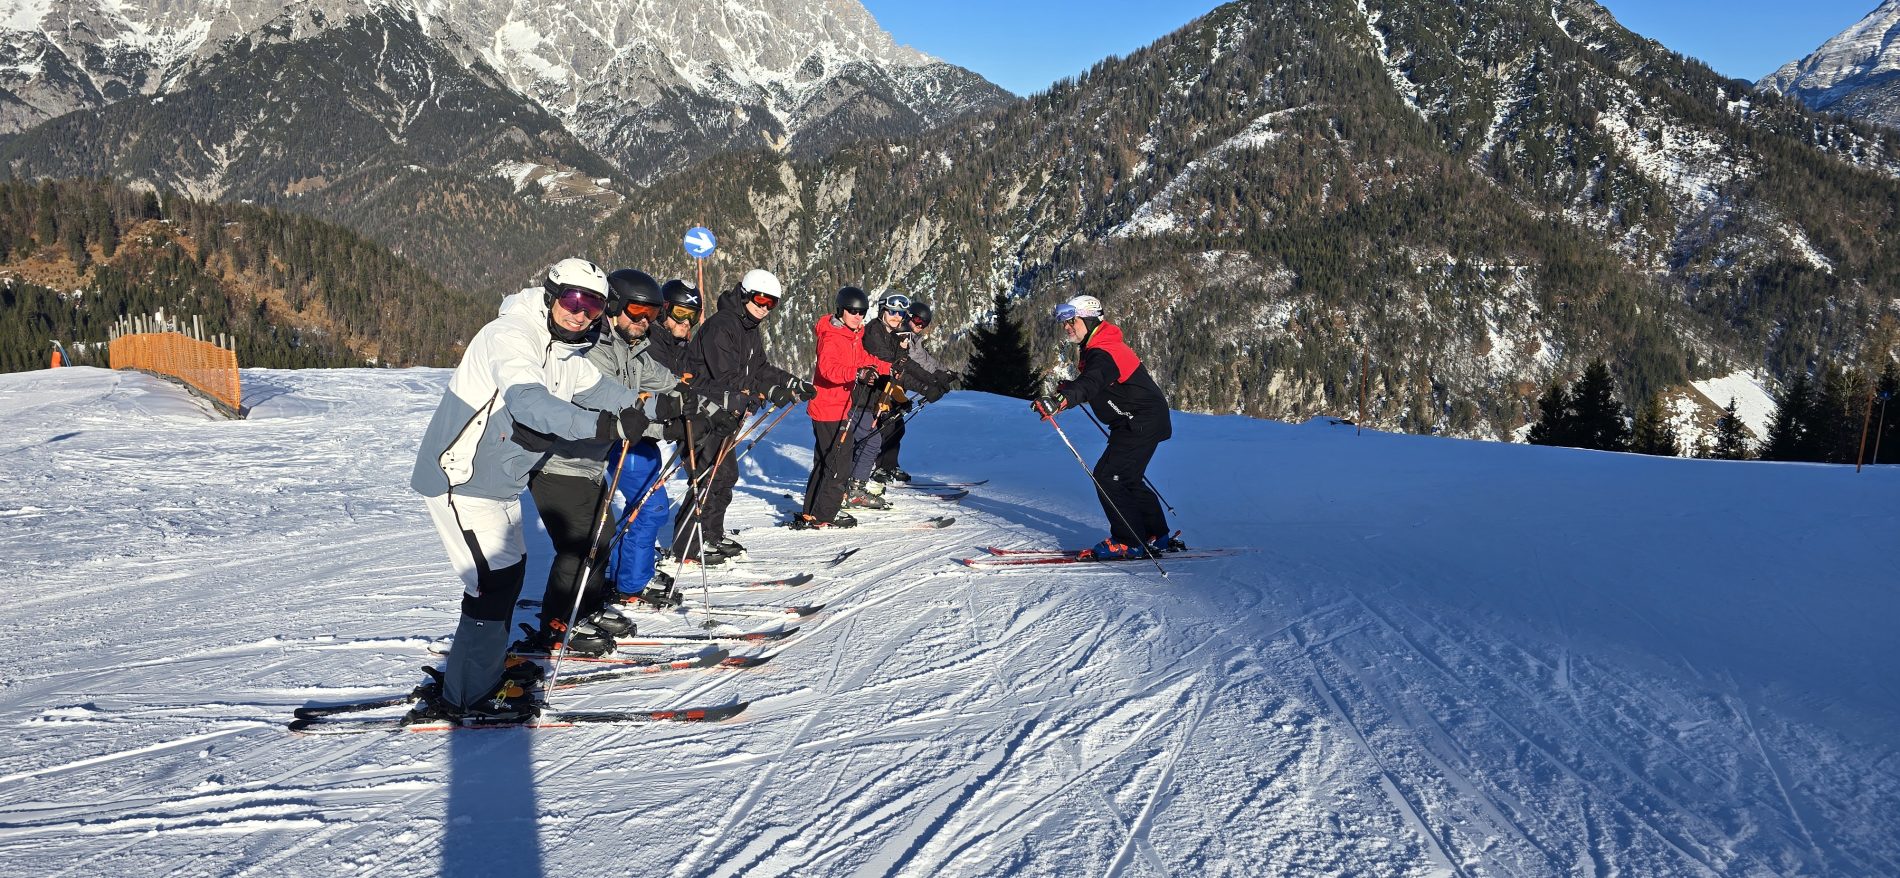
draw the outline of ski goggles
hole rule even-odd
[[[624,305],[622,312],[628,320],[635,322],[650,321],[658,316],[660,312],[659,306],[648,303],[630,303]]]
[[[1067,322],[1081,316],[1078,310],[1072,305],[1068,303],[1063,303],[1056,306],[1053,315],[1054,319],[1059,322]]]
[[[596,292],[581,288],[569,287],[562,290],[555,300],[569,312],[585,314],[588,318],[598,318],[606,308],[606,300]]]
[[[699,312],[696,308],[680,304],[673,304],[668,306],[665,312],[667,316],[676,321],[684,323],[689,323],[696,319]]]
[[[916,315],[911,315],[909,319],[911,324],[918,329],[923,329],[928,327],[931,322],[930,318]]]
[[[749,301],[753,304],[765,309],[769,311],[775,308],[779,303],[779,299],[764,293],[756,292],[751,292]]]

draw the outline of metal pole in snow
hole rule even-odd
[[[1870,391],[1863,419],[1863,426],[1857,454],[1856,469],[1857,473],[1861,472],[1865,457],[1868,430],[1872,415],[1874,397],[1874,393]]]

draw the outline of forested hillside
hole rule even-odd
[[[1887,243],[1900,229],[1895,148],[1871,129],[1763,95],[1625,31],[1595,2],[1567,0],[1539,9],[1495,0],[1451,6],[1402,0],[1253,0],[1226,5],[1152,46],[1003,111],[914,140],[865,146],[813,163],[762,153],[724,158],[652,188],[607,224],[593,253],[616,264],[674,265],[679,231],[703,218],[722,232],[721,278],[758,263],[778,270],[796,290],[787,324],[802,328],[840,283],[900,287],[935,304],[948,331],[980,322],[998,290],[1024,298],[1032,319],[1077,291],[1100,295],[1183,407],[1292,417],[1356,409],[1362,354],[1371,354],[1370,396],[1375,422],[1404,429],[1499,436],[1528,421],[1541,388],[1604,356],[1632,400],[1696,376],[1759,364],[1781,375],[1861,354],[1900,268]],[[1055,332],[1031,319],[1041,365],[1056,365]],[[782,357],[808,359],[808,329],[779,336]]]
[[[44,366],[50,340],[59,340],[84,361],[105,364],[103,346],[89,359],[79,351],[107,340],[108,327],[124,315],[201,315],[207,332],[231,334],[244,366],[294,367],[358,365],[453,365],[462,343],[493,313],[493,305],[447,289],[416,267],[345,229],[303,216],[258,207],[210,203],[174,194],[161,195],[90,181],[0,184],[0,369],[11,371]]]

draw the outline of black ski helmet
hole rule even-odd
[[[855,286],[844,286],[837,291],[835,317],[842,318],[847,310],[852,310],[862,314],[868,312],[870,305],[869,297],[863,290]]]
[[[654,278],[644,272],[633,269],[619,269],[607,275],[607,284],[610,289],[605,313],[612,317],[618,317],[629,303],[646,304],[658,307],[663,301],[659,285]]]
[[[696,313],[702,311],[703,303],[699,290],[690,282],[676,278],[666,282],[661,291],[662,297],[666,305],[671,306],[688,308]]]
[[[932,322],[933,316],[931,308],[928,304],[922,301],[913,301],[909,308],[909,315],[910,321],[920,327],[927,327]]]

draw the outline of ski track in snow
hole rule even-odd
[[[958,392],[911,430],[904,461],[921,476],[990,481],[956,505],[893,489],[899,507],[849,531],[778,530],[811,459],[800,412],[747,459],[730,518],[754,558],[711,584],[814,572],[810,585],[722,599],[827,603],[801,621],[727,617],[739,626],[797,625],[793,638],[734,649],[777,656],[763,668],[655,674],[557,692],[556,703],[573,709],[753,703],[729,723],[294,737],[282,728],[294,706],[405,690],[455,621],[460,594],[407,478],[417,438],[447,379],[445,370],[246,371],[251,420],[222,422],[173,387],[144,376],[78,368],[1,376],[4,633],[16,644],[0,666],[0,862],[32,874],[319,875],[382,873],[722,876],[1253,875],[1900,875],[1900,712],[1890,546],[1900,471],[1652,459],[1180,415],[1150,474],[1176,502],[1190,544],[1249,549],[1239,556],[1171,563],[1166,581],[1144,564],[972,570],[952,563],[984,546],[1076,546],[1101,537],[1093,491],[1062,445],[1013,401]],[[690,631],[706,616],[639,615],[643,632]],[[539,595],[549,549],[535,532],[526,598]],[[1064,424],[1088,456],[1102,440],[1081,420]],[[947,530],[903,528],[939,513],[958,518]],[[862,550],[835,568],[818,564],[846,546]]]

